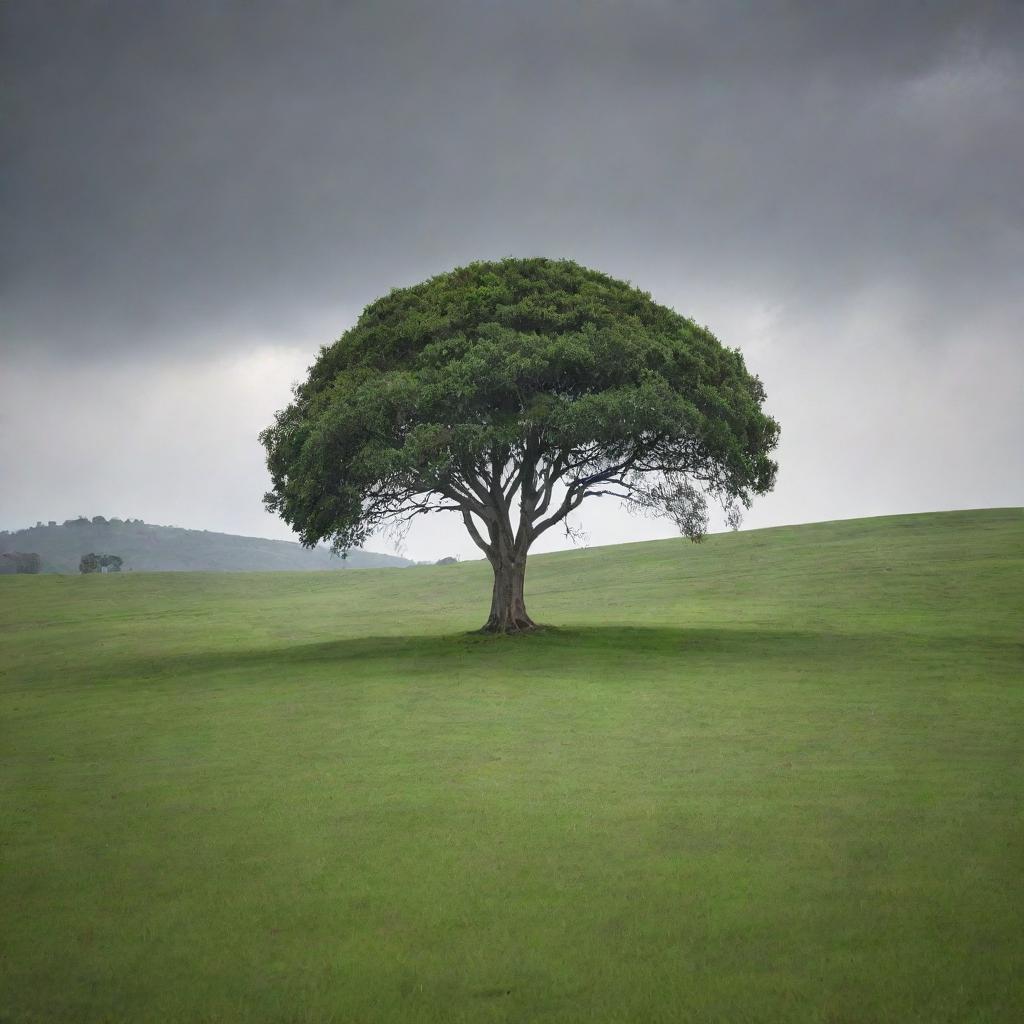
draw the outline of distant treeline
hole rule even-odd
[[[100,515],[91,518],[84,516],[80,516],[73,519],[68,519],[59,524],[54,520],[50,520],[46,523],[37,520],[35,527],[31,527],[17,531],[0,530],[0,537],[26,533],[34,529],[59,526],[68,527],[95,525],[145,525],[143,519],[123,519],[116,517],[106,518]]]
[[[405,567],[413,563],[397,556],[354,550],[344,560],[324,548],[307,549],[294,542],[256,538],[149,524],[140,519],[97,516],[82,516],[59,523],[54,520],[18,531],[0,531],[0,553],[12,556],[27,552],[40,561],[36,570],[3,570],[78,574],[84,558],[98,552],[105,552],[120,558],[122,571],[300,571],[379,567]],[[10,565],[10,558],[0,561]]]

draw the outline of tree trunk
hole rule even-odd
[[[524,555],[521,561],[493,561],[494,581],[490,616],[480,632],[493,633],[517,633],[531,630],[537,627],[526,612],[524,598],[524,587],[526,560]]]

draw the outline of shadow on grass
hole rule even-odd
[[[583,627],[550,627],[527,636],[497,637],[475,634],[404,636],[374,636],[260,647],[210,649],[140,659],[121,667],[138,675],[191,675],[270,668],[281,670],[335,666],[343,673],[361,668],[376,670],[390,662],[403,676],[420,669],[442,673],[448,668],[486,671],[494,669],[549,667],[553,672],[582,672],[590,668],[639,667],[644,663],[720,663],[732,665],[782,661],[819,663],[833,659],[853,660],[880,655],[880,637],[800,631],[738,628],[693,628],[662,626],[591,626]]]

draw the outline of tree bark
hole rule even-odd
[[[530,618],[526,611],[524,597],[526,558],[514,560],[493,560],[494,580],[490,616],[480,632],[499,634],[518,633],[534,630],[537,626]]]

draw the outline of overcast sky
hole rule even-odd
[[[1024,503],[1024,3],[685,2],[207,2],[6,0],[1,6],[3,143],[0,357],[0,528],[94,513],[271,537],[291,534],[260,505],[268,482],[257,437],[322,344],[337,338],[377,295],[474,259],[534,255],[570,258],[631,281],[741,349],[768,389],[768,408],[782,424],[779,485],[748,514],[746,527],[878,514]],[[631,518],[614,504],[589,503],[578,517],[592,544],[671,535],[672,525]],[[405,551],[414,558],[478,554],[456,520],[438,516],[412,532]]]

